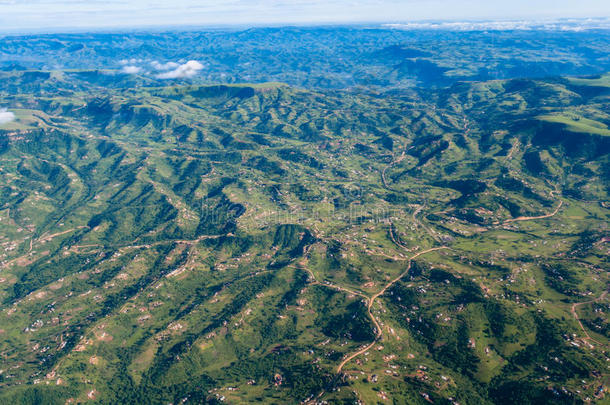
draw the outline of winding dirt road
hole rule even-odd
[[[305,269],[309,274],[311,280],[310,285],[319,285],[323,286],[357,296],[361,297],[368,301],[369,297],[362,293],[343,287],[333,284],[329,282],[321,282],[316,280],[315,276],[311,270],[307,268]]]
[[[527,217],[523,216],[511,219],[506,220],[501,224],[507,224],[513,222],[532,220],[542,219],[552,217],[556,215],[562,206],[564,201],[560,201],[559,204],[553,212],[548,214],[539,216]]]
[[[383,334],[381,324],[372,312],[372,308],[376,300],[397,282],[408,274],[415,259],[420,256],[431,252],[443,249],[450,249],[446,246],[442,246],[424,250],[415,254],[408,259],[407,267],[405,271],[389,282],[377,293],[370,297],[360,292],[328,282],[323,282],[317,281],[312,271],[307,268],[302,268],[308,272],[310,279],[310,285],[318,285],[323,286],[357,296],[363,298],[367,305],[367,314],[375,326],[376,331],[376,335],[373,341],[357,351],[344,358],[337,368],[337,373],[340,374],[344,366],[353,359],[369,350],[381,339]]]
[[[14,263],[25,259],[29,257],[32,252],[35,243],[39,243],[40,242],[45,243],[51,240],[56,237],[81,229],[90,228],[87,226],[80,226],[75,228],[67,230],[50,235],[46,235],[44,234],[37,239],[31,238],[30,239],[28,252],[21,256],[12,259],[4,264],[0,269],[8,268]]]
[[[445,246],[431,248],[417,253],[410,258],[408,262],[407,269],[397,277],[384,286],[385,287],[367,300],[367,311],[370,318],[374,324],[376,329],[376,336],[374,341],[352,354],[346,357],[337,367],[337,373],[341,373],[344,366],[353,359],[369,350],[381,339],[383,334],[381,324],[373,314],[372,309],[376,299],[382,295],[397,282],[407,275],[411,268],[414,259],[422,255],[430,252],[449,248]]]
[[[396,158],[382,170],[381,176],[383,184],[386,189],[391,190],[391,189],[388,185],[386,179],[386,172],[389,168],[405,159],[406,155],[404,150],[401,155],[397,158]]]
[[[585,335],[587,340],[591,340],[599,345],[603,345],[603,344],[592,338],[584,327],[578,316],[577,311],[577,307],[588,304],[594,303],[598,301],[603,300],[607,295],[609,291],[604,291],[604,293],[599,297],[595,299],[585,302],[578,303],[574,303],[571,308],[571,312]]]

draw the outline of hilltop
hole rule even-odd
[[[143,75],[122,75],[94,70],[62,71],[29,69],[2,73],[0,104],[15,114],[16,120],[0,127],[0,345],[0,402],[29,403],[97,400],[103,403],[253,402],[278,403],[324,400],[334,403],[393,401],[397,403],[584,403],[587,397],[601,402],[608,384],[608,256],[610,117],[610,75],[458,82],[442,88],[418,88],[391,92],[308,89],[281,83],[239,84],[166,83]],[[378,57],[420,57],[420,52],[391,47]]]

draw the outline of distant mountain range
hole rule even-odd
[[[578,26],[568,21],[543,29],[516,29],[512,24],[499,25],[476,23],[465,25],[419,25],[420,29],[396,29],[403,27],[320,27],[256,28],[243,31],[229,30],[37,35],[5,36],[0,42],[0,68],[7,70],[27,69],[48,70],[112,70],[126,74],[139,74],[149,77],[159,76],[160,70],[169,63],[183,64],[191,60],[203,63],[203,69],[193,80],[199,83],[223,83],[280,81],[296,86],[311,88],[354,88],[361,87],[383,89],[419,86],[430,87],[448,86],[458,81],[501,79],[525,77],[536,78],[563,75],[585,75],[598,74],[610,70],[610,30],[579,30],[565,28]]]

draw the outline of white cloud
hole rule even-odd
[[[122,66],[120,71],[125,74],[150,74],[156,71],[155,77],[159,79],[170,79],[189,78],[193,77],[205,67],[200,62],[193,60],[191,60],[183,64],[171,61],[166,62],[152,61],[144,61],[146,60],[132,58],[119,61]]]
[[[406,30],[437,30],[460,31],[491,31],[514,30],[550,30],[577,31],[599,29],[606,29],[610,28],[610,20],[606,19],[590,19],[586,20],[578,19],[563,19],[561,20],[515,20],[493,21],[463,21],[416,22],[385,24],[381,26],[388,28]]]
[[[124,66],[121,70],[121,72],[128,74],[137,74],[141,72],[143,70],[140,67],[132,65],[126,65],[128,66]]]
[[[180,66],[179,64],[175,62],[171,62],[161,63],[157,61],[153,61],[149,63],[151,64],[151,66],[156,70],[161,71],[165,71],[178,68]]]
[[[130,28],[148,26],[207,25],[216,27],[228,24],[241,25],[255,25],[278,24],[286,25],[308,23],[393,22],[446,20],[523,19],[541,18],[610,17],[608,0],[385,0],[175,0],[171,2],[164,0],[0,0],[0,31],[15,30],[32,30],[46,32],[50,29],[104,27],[110,28],[123,27]]]
[[[202,64],[194,60],[190,60],[184,64],[180,65],[176,68],[167,72],[156,75],[156,78],[161,79],[191,78],[204,68]]]
[[[15,120],[15,116],[14,113],[10,112],[5,109],[0,109],[0,125],[6,124],[11,122]]]
[[[132,58],[130,59],[123,59],[119,61],[119,64],[124,65],[134,65],[143,62],[143,60],[142,59]]]

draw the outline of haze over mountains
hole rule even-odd
[[[0,403],[219,403],[576,404],[607,403],[610,331],[608,313],[610,146],[610,32],[601,26],[588,29],[480,27],[343,27],[263,28],[242,30],[88,33],[4,36],[0,45]]]
[[[609,30],[564,31],[543,29],[495,31],[406,30],[378,27],[257,28],[240,31],[198,31],[114,33],[51,35],[5,36],[0,43],[0,66],[6,70],[31,69],[56,70],[108,70],[142,74],[149,79],[158,76],[158,66],[169,63],[185,64],[191,59],[204,65],[201,74],[192,79],[202,83],[218,83],[281,81],[293,85],[314,88],[350,88],[356,86],[382,88],[423,86],[428,87],[447,86],[462,80],[482,80],[527,77],[598,74],[610,70],[608,51]]]
[[[581,0],[577,3],[569,0],[538,0],[534,2],[523,0],[515,0],[508,2],[493,0],[431,0],[424,2],[417,0],[245,0],[220,1],[210,0],[174,0],[171,4],[161,0],[133,0],[129,2],[110,2],[103,0],[31,0],[24,2],[13,0],[0,0],[0,30],[24,30],[28,32],[52,29],[56,31],[108,29],[130,30],[144,27],[188,26],[206,27],[249,26],[340,24],[419,21],[447,21],[517,20],[582,19],[580,26],[586,28],[590,19],[610,18],[610,10],[604,0]]]

